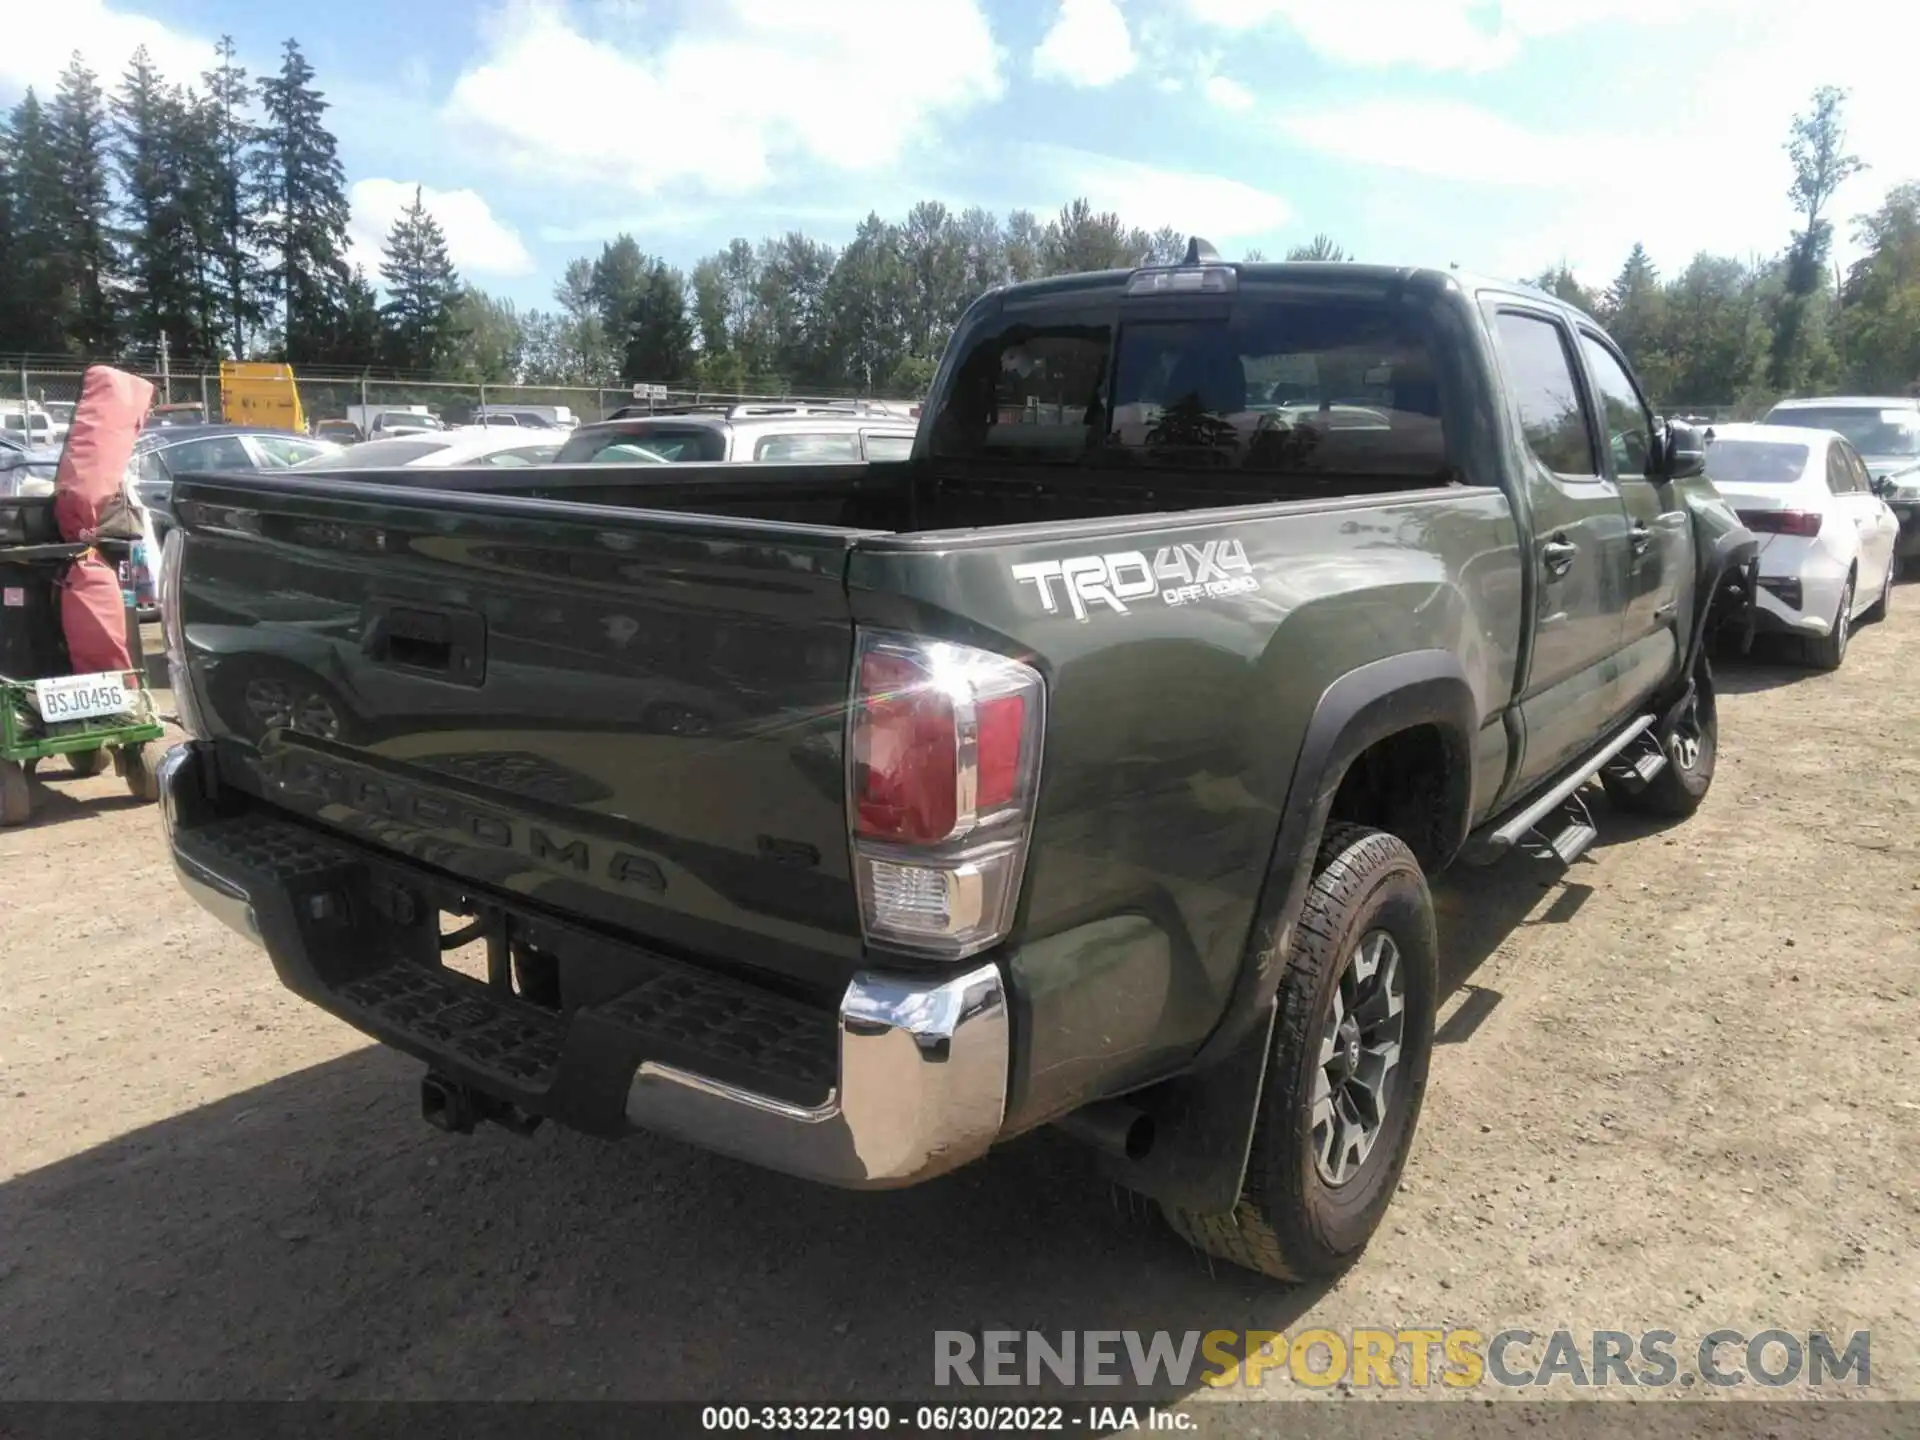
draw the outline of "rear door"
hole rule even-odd
[[[1507,394],[1523,443],[1534,550],[1533,629],[1520,706],[1526,736],[1516,787],[1529,790],[1593,741],[1619,711],[1616,657],[1620,641],[1620,613],[1626,593],[1627,518],[1619,487],[1606,473],[1596,445],[1596,426],[1574,359],[1574,336],[1555,312],[1504,299],[1495,302],[1491,321]]]
[[[1842,438],[1830,446],[1829,463],[1835,489],[1835,503],[1854,530],[1858,544],[1857,603],[1866,604],[1878,596],[1892,562],[1899,525],[1888,506],[1872,491],[1870,473],[1852,446]]]
[[[1682,651],[1682,628],[1691,611],[1693,576],[1689,515],[1676,501],[1672,487],[1657,484],[1646,474],[1653,436],[1652,416],[1623,357],[1601,333],[1582,326],[1578,336],[1604,441],[1602,450],[1607,472],[1619,489],[1628,522],[1625,602],[1621,614],[1618,702],[1623,710],[1646,698],[1670,676]]]

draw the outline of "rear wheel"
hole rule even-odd
[[[1712,782],[1717,755],[1717,704],[1710,670],[1703,659],[1696,674],[1694,695],[1666,733],[1658,737],[1668,763],[1651,782],[1635,789],[1607,774],[1601,778],[1610,802],[1623,811],[1679,818],[1691,815],[1702,803]]]
[[[1240,1201],[1231,1212],[1212,1214],[1162,1207],[1173,1228],[1205,1252],[1280,1280],[1297,1280],[1334,1275],[1357,1258],[1375,1231],[1393,1197],[1409,1151],[1425,1089],[1437,1001],[1437,943],[1431,896],[1417,859],[1397,837],[1358,825],[1336,824],[1327,828],[1280,989],[1273,1047]]]
[[[0,760],[0,826],[12,826],[24,824],[31,817],[32,801],[27,772],[24,767],[16,762]]]
[[[150,741],[138,746],[130,746],[121,750],[121,772],[129,793],[141,801],[153,802],[159,799],[157,773],[158,765],[165,752],[160,742]]]
[[[103,746],[92,750],[71,752],[66,757],[69,768],[74,775],[82,777],[96,776],[106,769],[111,757]]]
[[[1827,635],[1806,642],[1809,662],[1823,671],[1835,671],[1840,667],[1845,657],[1850,637],[1852,612],[1855,590],[1855,576],[1850,574],[1845,583],[1837,612]]]

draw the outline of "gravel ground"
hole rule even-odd
[[[1920,1032],[1920,687],[1920,587],[1906,586],[1889,621],[1861,631],[1843,671],[1820,676],[1787,663],[1723,662],[1720,769],[1704,810],[1670,830],[1603,813],[1601,845],[1565,874],[1528,860],[1446,877],[1439,889],[1450,980],[1431,1093],[1405,1187],[1364,1261],[1331,1288],[1289,1289],[1210,1267],[1104,1184],[1069,1141],[1033,1136],[948,1179],[892,1196],[833,1193],[657,1140],[608,1145],[560,1132],[442,1137],[417,1118],[417,1068],[281,991],[263,958],[189,905],[174,887],[154,810],[131,804],[113,777],[53,781],[30,828],[0,833],[0,1398],[888,1398],[926,1389],[935,1329],[1265,1329],[1446,1326],[1678,1331],[1871,1330],[1873,1394],[1919,1399],[1920,1090],[1911,1083]],[[1281,1371],[1264,1393],[1300,1394]]]

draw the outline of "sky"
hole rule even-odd
[[[681,267],[729,241],[798,229],[837,245],[869,210],[896,220],[918,199],[1050,213],[1078,194],[1138,225],[1202,235],[1231,259],[1256,246],[1274,258],[1323,230],[1365,261],[1438,264],[1519,277],[1564,262],[1590,283],[1605,283],[1637,240],[1669,274],[1701,250],[1751,257],[1781,250],[1793,224],[1785,143],[1790,119],[1821,83],[1848,87],[1850,146],[1871,168],[1844,188],[1833,207],[1844,251],[1854,215],[1873,207],[1891,184],[1920,178],[1920,4],[1845,0],[1809,7],[1778,0],[404,0],[0,0],[0,101],[10,104],[31,84],[47,92],[76,48],[111,87],[141,43],[171,77],[193,80],[227,33],[254,74],[275,67],[281,41],[296,37],[316,70],[349,181],[356,255],[374,273],[381,236],[419,186],[465,279],[524,305],[547,305],[562,265],[623,231]]]

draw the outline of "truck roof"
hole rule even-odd
[[[1217,259],[1202,259],[1199,264],[1233,269],[1248,283],[1312,280],[1359,282],[1382,286],[1420,281],[1439,286],[1457,286],[1463,290],[1494,289],[1524,295],[1563,310],[1585,316],[1579,308],[1528,282],[1492,276],[1451,266],[1370,264],[1353,262],[1233,262]],[[1148,266],[1046,277],[1005,285],[995,292],[1008,299],[1032,300],[1057,295],[1096,293],[1120,286],[1144,270],[1192,268],[1191,261],[1172,265]]]

